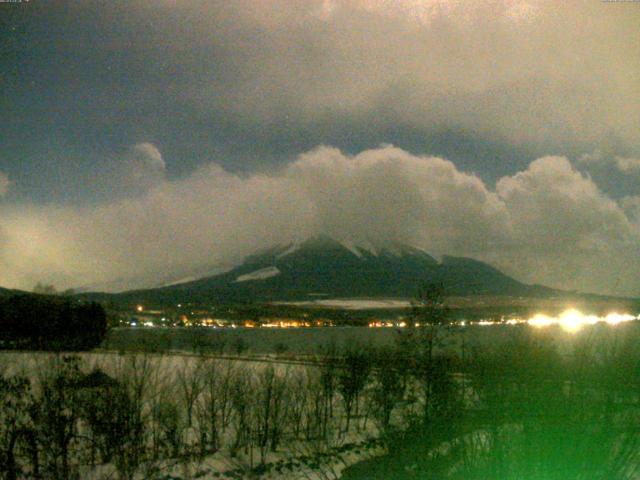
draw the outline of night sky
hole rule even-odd
[[[381,244],[397,240],[423,247],[435,254],[465,255],[484,260],[521,280],[586,291],[640,296],[640,2],[501,0],[474,2],[455,0],[292,0],[72,2],[32,0],[0,5],[0,286],[30,289],[38,282],[52,282],[59,288],[87,286],[112,289],[152,285],[233,264],[257,249],[323,232],[344,240]]]

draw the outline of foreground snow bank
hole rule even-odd
[[[340,478],[345,469],[357,463],[387,454],[387,451],[382,441],[375,438],[365,438],[363,434],[357,441],[345,443],[322,453],[312,453],[308,445],[294,446],[291,450],[269,454],[269,460],[264,466],[250,467],[250,455],[246,454],[233,458],[221,452],[211,455],[199,461],[189,461],[183,462],[171,461],[164,464],[151,466],[147,471],[141,471],[135,476],[136,480],[148,479],[159,480],[238,480],[248,478],[254,479],[275,480],[303,479],[310,480],[336,480]],[[82,478],[89,480],[101,480],[114,477],[116,470],[112,465],[103,465],[90,471],[83,472]]]

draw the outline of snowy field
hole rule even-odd
[[[0,356],[0,373],[4,378],[27,377],[32,387],[22,396],[49,413],[46,425],[36,425],[34,417],[25,410],[14,415],[21,428],[32,429],[41,437],[39,469],[52,471],[52,478],[64,478],[67,474],[93,480],[116,478],[147,479],[303,478],[314,479],[339,478],[340,472],[353,463],[385,453],[378,440],[378,426],[372,406],[364,393],[356,401],[355,413],[347,421],[338,387],[337,371],[313,366],[289,365],[267,362],[225,360],[177,354],[171,355],[88,353],[74,355],[75,361],[51,354],[3,352]],[[23,473],[32,474],[34,470],[25,447],[19,447],[17,464]],[[55,435],[62,423],[70,440],[63,446]],[[66,457],[64,470],[53,452],[64,452]],[[11,395],[0,398],[11,406]],[[4,414],[6,420],[13,410],[8,409]],[[127,400],[122,403],[120,388]]]

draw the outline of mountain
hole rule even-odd
[[[482,294],[535,296],[553,292],[546,287],[526,285],[504,274],[487,264],[468,258],[446,256],[439,262],[423,250],[398,243],[376,248],[371,245],[356,245],[337,241],[323,235],[303,242],[275,247],[248,257],[240,266],[220,274],[159,288],[132,291],[107,296],[114,300],[131,302],[144,301],[171,303],[194,301],[228,301],[232,302],[334,298],[381,297],[414,298],[420,285],[436,282],[442,284],[450,295],[475,295]]]
[[[29,292],[22,290],[4,288],[0,287],[0,298],[13,296],[16,295],[22,295],[29,294],[32,292]]]

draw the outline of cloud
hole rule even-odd
[[[605,165],[612,162],[610,156],[606,156],[601,150],[597,149],[592,152],[581,155],[578,159],[578,163],[586,165]]]
[[[626,173],[640,174],[640,158],[632,158],[616,157],[616,164],[619,170]]]
[[[497,192],[511,210],[511,221],[519,235],[518,242],[525,242],[544,250],[560,244],[564,246],[585,244],[605,233],[614,237],[622,237],[629,232],[629,226],[619,205],[600,191],[593,181],[576,171],[565,157],[543,157],[532,162],[527,170],[510,177],[505,177],[499,180],[496,187]]]
[[[640,225],[636,218],[629,216],[622,205],[605,195],[590,178],[574,170],[568,160],[562,157],[545,157],[532,162],[528,169],[513,176],[501,179],[495,189],[507,206],[512,227],[511,248],[504,250],[496,259],[499,263],[517,265],[520,272],[530,271],[528,278],[561,287],[579,289],[585,291],[620,292],[637,295],[638,291],[634,284],[635,272],[640,265],[639,256]]]
[[[35,113],[25,130],[39,142],[23,141],[41,151],[43,165],[54,151],[62,158],[76,147],[75,159],[65,162],[70,171],[80,163],[93,174],[91,153],[97,141],[106,150],[140,139],[160,140],[172,175],[187,176],[202,159],[210,158],[236,172],[288,162],[295,154],[325,142],[352,153],[382,142],[393,142],[413,152],[439,152],[463,168],[472,168],[491,184],[500,176],[524,168],[529,160],[548,153],[570,155],[603,147],[612,157],[639,158],[640,140],[636,122],[640,111],[640,43],[628,41],[637,34],[637,6],[630,3],[575,0],[497,0],[477,2],[454,0],[251,0],[194,2],[185,0],[131,1],[125,6],[75,2],[69,13],[53,5],[40,5],[30,22],[47,17],[57,35],[47,39],[60,45],[60,53],[52,58],[38,35],[34,35],[25,52],[48,79],[75,77],[64,88],[55,87],[55,82],[40,82],[30,105],[20,103],[23,96],[14,94],[15,112],[53,112],[49,119]],[[46,104],[50,98],[65,105],[64,132],[52,131],[46,126],[61,119]],[[54,189],[46,181],[36,181],[49,191]],[[100,41],[86,42],[87,32]],[[63,198],[82,198],[86,191]],[[24,125],[19,114],[12,123]],[[633,194],[629,186],[622,194]],[[598,179],[601,188],[611,189]]]
[[[114,155],[101,162],[96,162],[94,168],[96,172],[91,177],[91,183],[86,187],[94,198],[100,201],[113,201],[117,199],[133,198],[145,195],[152,189],[162,185],[166,179],[166,164],[159,149],[152,143],[145,142],[132,145],[122,152]]]
[[[599,150],[595,150],[594,152],[582,155],[578,160],[582,164],[588,167],[614,168],[623,173],[628,174],[640,174],[640,158],[636,158],[624,157],[612,155],[608,155]]]
[[[590,178],[576,171],[565,157],[545,157],[532,162],[526,170],[500,179],[493,190],[474,174],[463,172],[447,159],[415,155],[393,146],[383,146],[351,156],[326,145],[305,153],[279,171],[239,176],[210,163],[180,180],[162,180],[138,196],[120,197],[98,205],[81,207],[0,205],[0,229],[2,241],[0,252],[0,285],[27,288],[42,280],[61,288],[114,280],[177,278],[202,267],[234,264],[257,249],[320,233],[351,240],[377,243],[398,240],[421,246],[436,254],[467,255],[490,262],[521,279],[568,288],[639,295],[636,273],[640,267],[640,228],[632,199],[620,204],[604,194]],[[134,148],[154,168],[161,166],[156,148]]]
[[[621,199],[621,204],[628,216],[635,224],[640,225],[640,196],[628,196]]]
[[[347,0],[301,2],[280,0],[259,2],[214,2],[197,6],[187,2],[171,2],[170,12],[194,19],[193,41],[201,47],[230,53],[219,60],[229,67],[198,65],[201,75],[184,86],[182,100],[204,115],[221,111],[241,122],[283,128],[311,127],[327,118],[347,118],[353,122],[368,122],[373,126],[405,125],[426,132],[453,130],[515,144],[586,145],[595,146],[613,137],[629,148],[640,150],[636,121],[640,106],[640,44],[628,42],[637,29],[634,6],[572,0],[564,2],[541,0],[501,0],[492,2]]]
[[[134,145],[125,154],[118,167],[119,171],[116,175],[116,179],[120,182],[120,187],[126,192],[134,194],[138,194],[143,193],[157,185],[164,180],[166,167],[165,163],[159,150],[153,144],[144,142]]]
[[[504,206],[496,195],[488,190],[478,177],[460,172],[450,161],[434,157],[420,157],[391,146],[383,146],[374,150],[368,150],[351,157],[334,148],[322,147],[302,155],[285,170],[287,177],[293,181],[314,206],[314,229],[318,231],[353,241],[370,241],[374,243],[383,243],[390,240],[425,243],[438,251],[472,249],[478,240],[484,241],[494,228],[504,229]]]
[[[141,177],[145,176],[148,172],[155,172],[160,174],[164,173],[166,166],[161,154],[157,147],[150,143],[145,142],[143,143],[139,143],[130,148],[128,155],[128,160],[131,166],[135,170],[135,174]]]
[[[9,190],[11,183],[9,179],[4,173],[0,172],[0,197],[2,197],[6,195]]]
[[[600,185],[607,191],[622,201],[626,197],[632,197],[640,193],[638,180],[640,180],[640,158],[617,155],[610,151],[604,152],[601,150],[597,149],[591,153],[582,155],[578,159],[578,166],[589,174]]]

